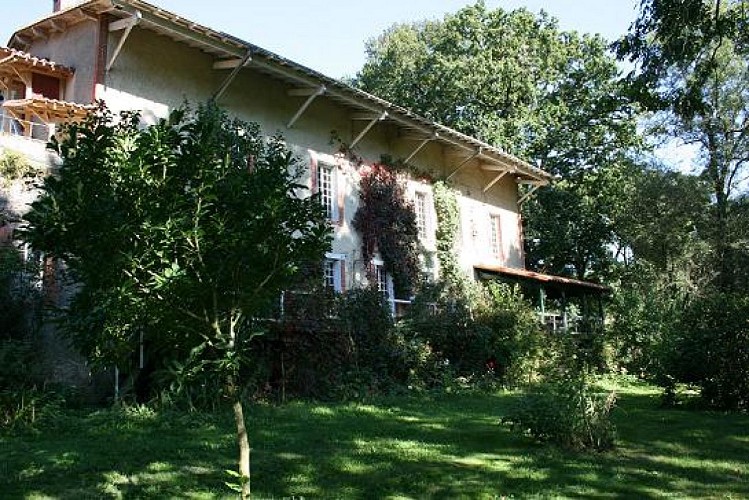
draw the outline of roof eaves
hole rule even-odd
[[[518,175],[523,175],[540,184],[546,184],[553,178],[550,174],[496,147],[443,125],[431,121],[395,104],[344,83],[234,36],[196,23],[141,0],[90,0],[86,2],[49,16],[28,27],[18,31],[11,37],[11,42],[20,32],[79,9],[96,8],[113,13],[120,12],[133,15],[137,11],[147,12],[150,16],[144,16],[144,21],[163,28],[162,20],[172,25],[175,36],[191,39],[199,45],[203,44],[205,49],[225,57],[237,57],[249,51],[253,53],[253,58],[260,57],[294,73],[303,75],[318,84],[323,83],[329,92],[333,91],[353,105],[379,112],[387,111],[389,119],[396,121],[405,126],[423,129],[431,134],[437,133],[443,141],[470,151],[479,151],[485,156],[511,169]]]

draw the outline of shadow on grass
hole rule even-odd
[[[617,450],[602,454],[580,454],[536,444],[500,425],[498,420],[515,396],[511,394],[472,394],[387,398],[372,404],[293,403],[283,406],[255,405],[249,411],[253,452],[253,490],[258,497],[300,497],[375,498],[400,496],[425,498],[490,498],[503,495],[553,497],[749,497],[747,453],[749,416],[658,409],[656,395],[625,393],[615,414],[619,437]],[[0,490],[4,499],[51,495],[60,498],[155,498],[172,497],[217,498],[232,496],[223,484],[236,456],[231,418],[228,410],[224,416],[157,414],[144,419],[107,412],[72,417],[41,434],[0,438],[4,458],[0,470]]]

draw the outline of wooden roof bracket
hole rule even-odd
[[[530,198],[530,196],[534,194],[536,190],[546,184],[542,181],[525,181],[521,183],[533,185],[534,186],[517,201],[518,206],[522,205],[526,201]]]
[[[323,95],[326,91],[326,85],[322,85],[315,89],[294,89],[289,91],[289,96],[309,96],[287,124],[287,129],[291,129],[295,123],[317,97]]]
[[[383,111],[381,114],[373,117],[369,116],[367,118],[371,118],[371,120],[367,125],[352,142],[349,146],[349,148],[353,148],[367,134],[375,124],[381,121],[386,119],[388,115],[387,111]]]
[[[252,60],[252,51],[248,50],[244,57],[238,61],[231,60],[230,63],[233,67],[232,71],[213,95],[211,101],[217,102],[225,92],[241,70],[243,68],[247,66]],[[214,68],[218,68],[218,61],[214,66]]]
[[[483,148],[479,147],[473,154],[464,160],[447,176],[446,180],[448,181],[456,174],[466,165],[471,161],[477,157],[482,154]]]
[[[483,188],[483,192],[485,193],[507,174],[511,172],[510,170],[505,170],[503,171],[502,171],[496,176]]]
[[[424,139],[421,142],[414,150],[405,160],[404,163],[409,163],[412,159],[414,157],[430,142],[437,139],[439,135],[436,131],[431,136]]]
[[[140,11],[136,10],[130,17],[110,23],[108,28],[109,32],[124,30],[124,32],[121,37],[106,66],[106,71],[109,72],[120,53],[133,28],[142,21],[142,15]]]

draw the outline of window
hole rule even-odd
[[[319,163],[317,174],[317,185],[322,205],[325,209],[327,218],[331,220],[337,220],[337,202],[335,194],[335,170],[333,166],[327,164]]]
[[[434,282],[435,270],[435,254],[431,253],[427,253],[419,256],[421,267],[421,274],[422,284],[429,284]]]
[[[501,232],[500,219],[499,215],[493,214],[490,217],[490,250],[493,257],[497,259],[501,259],[502,252],[501,249]]]
[[[378,259],[373,260],[374,273],[374,277],[376,281],[378,291],[380,292],[389,300],[394,298],[392,279],[385,270],[384,266],[384,262]]]
[[[344,279],[344,254],[337,254],[327,253],[326,258],[323,264],[323,283],[326,289],[338,293],[343,291]]]
[[[427,240],[427,209],[426,194],[422,192],[416,191],[414,198],[414,205],[418,235],[421,240]]]

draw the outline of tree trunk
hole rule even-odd
[[[242,500],[250,498],[251,489],[250,484],[250,449],[248,435],[246,430],[242,404],[241,400],[239,396],[235,396],[235,400],[233,404],[233,409],[235,421],[237,428],[237,441],[239,449],[239,472],[242,477],[242,487],[241,496]]]

